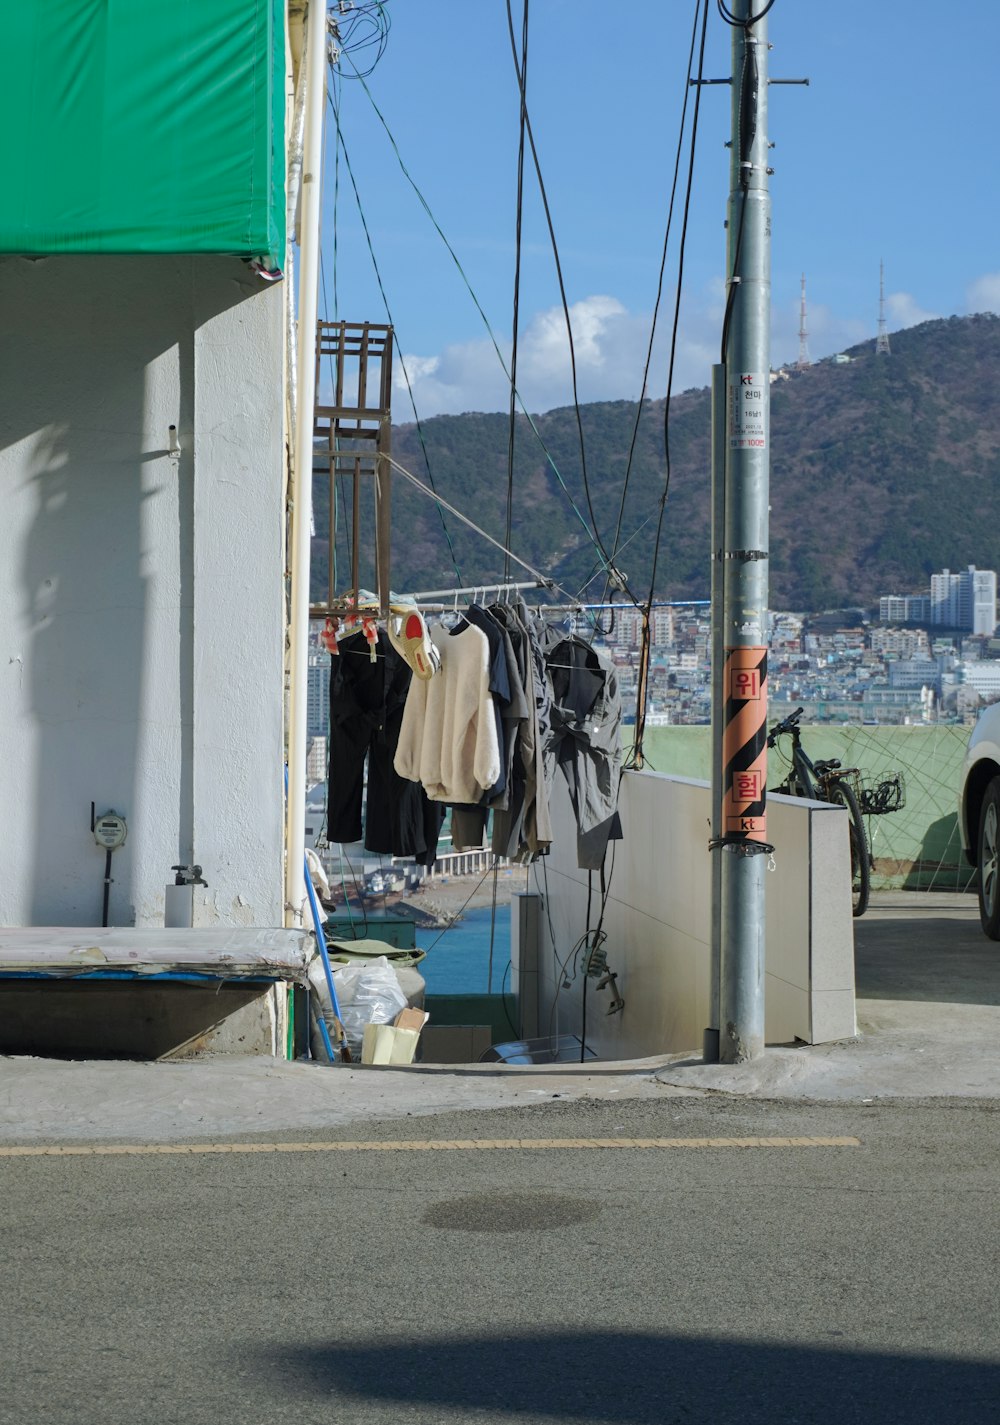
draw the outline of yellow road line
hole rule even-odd
[[[234,1143],[40,1146],[30,1145],[0,1146],[0,1158],[115,1156],[327,1153],[380,1151],[385,1152],[518,1150],[525,1151],[544,1150],[665,1149],[859,1147],[861,1143],[857,1137],[810,1136],[658,1138],[560,1138],[427,1140]]]

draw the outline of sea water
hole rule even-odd
[[[443,930],[416,928],[416,946],[429,952],[417,968],[425,978],[427,994],[484,994],[488,992],[492,907],[487,906],[465,911],[458,923]],[[511,905],[507,902],[497,904],[493,946],[492,992],[510,991],[510,941]]]

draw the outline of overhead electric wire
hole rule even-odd
[[[522,119],[527,134],[550,239],[566,327],[570,359],[573,400],[580,450],[582,481],[595,545],[607,561],[609,576],[618,584],[617,574],[601,538],[591,496],[586,459],[586,448],[579,397],[575,347],[571,319],[557,240],[526,101],[526,50],[523,63],[519,62],[510,0],[505,0],[511,48],[521,101]],[[525,39],[526,43],[527,4],[525,0]]]
[[[516,390],[519,326],[519,306],[522,246],[524,159],[526,118],[526,75],[528,44],[528,22],[529,0],[523,0],[522,48],[524,73],[519,87],[520,97],[519,138],[516,197],[515,246],[512,327],[512,352],[511,356],[508,447],[508,475],[505,537],[508,547],[512,541],[514,472],[514,461],[516,434]],[[509,557],[505,556],[504,575],[509,578]],[[510,9],[508,0],[508,18]]]
[[[722,331],[720,363],[726,366],[730,325],[738,288],[741,281],[740,262],[747,204],[747,191],[749,179],[749,156],[755,136],[758,74],[755,54],[752,45],[744,48],[743,66],[739,81],[739,94],[736,108],[739,119],[738,150],[736,157],[738,177],[743,194],[733,258],[732,270],[729,276],[726,304]]]
[[[337,580],[338,485],[344,509],[344,526],[347,544],[348,566],[353,567],[350,546],[350,531],[346,515],[346,501],[343,488],[344,475],[339,480],[331,470],[330,508],[332,536],[331,566],[335,588]],[[332,280],[333,294],[333,320],[338,322],[338,221],[339,199],[339,166],[340,146],[335,144],[334,168]],[[320,247],[320,276],[324,312],[329,313],[329,303],[324,254]],[[335,70],[332,75],[331,98],[338,130],[340,95],[337,83],[338,74]],[[331,385],[331,389],[335,389],[335,375],[332,352],[328,357]],[[335,448],[339,449],[339,436]]]
[[[510,372],[490,322],[455,251],[433,213],[426,199],[407,168],[394,137],[363,76],[355,72],[386,134],[403,173],[451,257],[482,320],[506,378],[513,385]],[[573,511],[593,545],[604,560],[604,551],[577,505],[567,484],[544,440],[534,419],[528,411],[520,392],[515,388],[515,395],[528,424]]]
[[[381,275],[364,210],[339,121],[338,112],[333,110],[337,124],[336,136],[338,145],[343,149],[344,159],[355,197],[379,289],[389,322],[395,334],[396,330]],[[403,357],[400,351],[400,364],[414,416],[417,435],[431,489],[436,490],[421,421],[418,414],[412,387]],[[455,572],[459,582],[463,579],[453,542],[441,509],[439,505],[439,516]]]
[[[563,594],[569,602],[574,602],[568,591],[549,576],[544,574],[515,554],[453,505],[425,485],[390,455],[387,459],[390,466],[429,498],[438,502],[446,510],[518,564],[536,579],[541,587]]]
[[[765,17],[773,6],[776,0],[768,0],[763,9],[754,15],[750,15],[744,20],[739,18],[729,9],[723,0],[717,0],[717,8],[722,19],[732,27],[748,29]]]
[[[635,453],[642,412],[642,404],[646,394],[663,288],[686,125],[688,106],[701,0],[696,0],[692,24],[692,29],[686,73],[689,82],[685,83],[684,93],[664,240],[662,250],[655,301],[640,394],[637,406],[622,489],[611,557],[613,563],[625,545],[619,546],[629,484]],[[604,594],[607,599],[610,581],[606,581]]]
[[[640,673],[637,691],[635,736],[628,766],[642,766],[651,639],[649,611],[653,601],[666,506],[671,478],[670,433],[671,399],[683,286],[685,255],[696,151],[709,10],[708,0],[703,0],[702,21],[695,100],[691,129],[690,149],[678,262],[678,270],[664,415],[664,444],[666,471],[663,491],[659,503],[659,511],[652,560],[649,594],[644,604],[645,614],[640,652]]]
[[[391,17],[384,0],[346,0],[337,5],[329,17],[330,28],[340,52],[353,55],[375,47],[378,52],[363,73],[367,75],[372,73],[385,51],[391,26]]]
[[[333,107],[336,134],[338,139],[335,143],[334,164],[333,231],[332,261],[333,295],[333,321],[339,321],[338,266],[338,219],[341,145],[339,141],[340,125],[340,93],[337,81],[340,76],[339,71],[331,64],[331,100]],[[325,277],[324,272],[324,302],[326,302]]]

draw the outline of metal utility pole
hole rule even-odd
[[[768,563],[770,255],[771,224],[767,132],[768,64],[767,23],[752,8],[764,9],[763,0],[730,0],[732,31],[732,146],[727,242],[728,293],[724,338],[726,421],[724,537],[714,556],[720,561],[723,604],[721,660],[713,672],[721,732],[721,804],[717,808],[713,855],[721,859],[720,894],[719,1059],[728,1064],[756,1058],[764,1053],[765,879],[768,856],[765,804],[767,693],[766,613],[768,594]]]

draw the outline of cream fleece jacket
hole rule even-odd
[[[453,803],[477,803],[499,777],[500,758],[492,696],[489,691],[489,644],[484,632],[470,624],[454,636],[441,627],[432,628],[430,636],[441,656],[441,667],[430,680],[413,679],[408,692],[394,764],[398,775],[422,783],[430,800]]]

